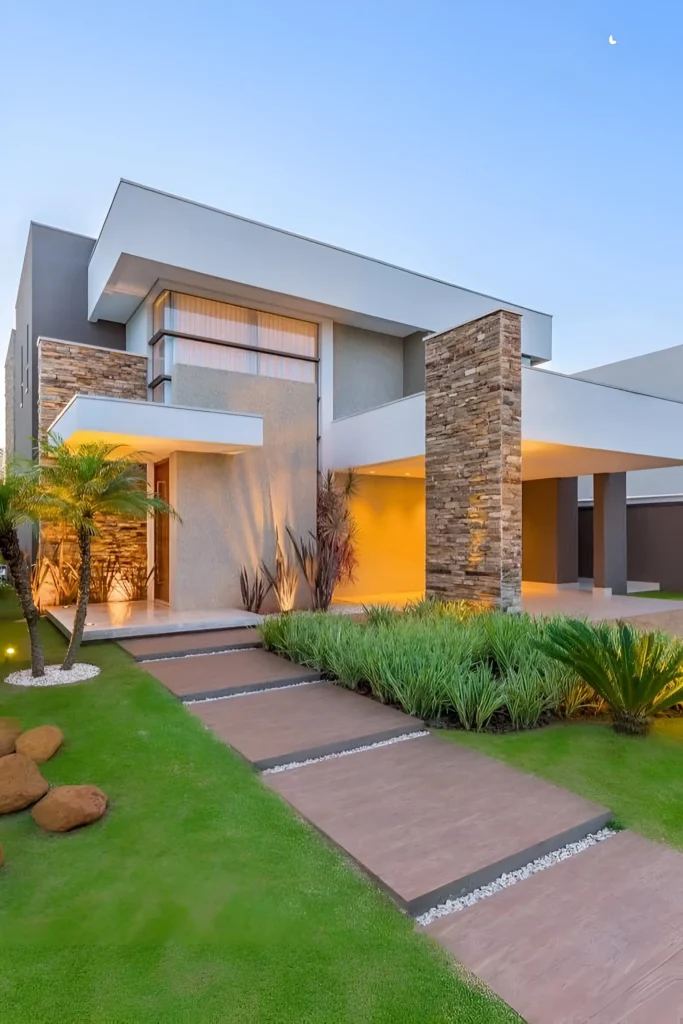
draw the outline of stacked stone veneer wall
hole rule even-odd
[[[147,358],[130,353],[80,344],[40,339],[38,347],[38,417],[40,437],[44,437],[52,422],[76,394],[97,395],[125,399],[147,400]],[[120,561],[125,579],[144,579],[147,571],[147,524],[143,521],[124,521],[117,519],[103,522],[100,536],[93,539],[93,575],[97,579],[112,554]],[[42,522],[40,530],[41,551],[49,555],[61,540],[60,554],[62,561],[76,565],[78,560],[76,539],[72,531],[62,526]],[[108,596],[113,599],[126,597],[126,593],[119,584]],[[50,603],[50,593],[41,594],[44,603]]]
[[[512,610],[519,608],[522,570],[521,397],[521,315],[500,310],[432,337],[426,342],[426,586],[428,594],[444,599],[472,599]]]

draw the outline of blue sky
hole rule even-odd
[[[29,219],[96,235],[121,176],[334,243],[554,314],[555,369],[569,371],[683,342],[679,304],[683,281],[683,4],[672,2],[508,0],[389,2],[175,2],[0,0],[0,347],[8,337]]]

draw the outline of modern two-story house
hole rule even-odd
[[[315,531],[317,473],[355,469],[359,480],[352,506],[358,527],[358,567],[355,581],[339,589],[337,599],[354,603],[403,599],[428,592],[446,597],[483,599],[511,609],[519,605],[522,580],[549,586],[575,586],[579,576],[579,477],[593,478],[590,574],[597,590],[626,593],[628,568],[626,475],[683,465],[683,403],[599,379],[599,374],[570,377],[542,370],[552,354],[552,321],[549,315],[123,180],[96,240],[36,224],[31,225],[6,364],[6,448],[31,457],[39,434],[50,429],[72,443],[102,438],[144,454],[150,485],[168,498],[183,520],[128,525],[114,533],[119,553],[149,584],[149,597],[179,612],[240,607],[239,568],[273,560],[276,533]],[[650,580],[646,565],[637,578]]]

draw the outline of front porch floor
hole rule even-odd
[[[89,605],[84,634],[84,642],[100,640],[190,632],[252,626],[259,624],[262,620],[262,616],[240,609],[203,609],[191,611],[177,611],[160,602],[148,601],[122,601]],[[65,636],[70,637],[75,613],[75,604],[67,607],[51,607],[46,609],[46,616]]]

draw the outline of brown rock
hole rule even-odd
[[[48,783],[42,776],[34,761],[24,755],[15,753],[0,758],[0,815],[24,809],[38,800],[48,791]]]
[[[21,724],[18,719],[3,716],[0,720],[0,758],[14,752],[16,739],[21,734]]]
[[[31,811],[34,821],[45,830],[56,832],[66,832],[93,822],[102,817],[107,809],[107,797],[98,787],[90,785],[59,786],[48,793]]]
[[[40,764],[50,759],[58,750],[62,744],[64,739],[62,731],[58,727],[51,725],[43,725],[27,731],[21,734],[16,741],[16,752],[31,758],[34,762]]]

